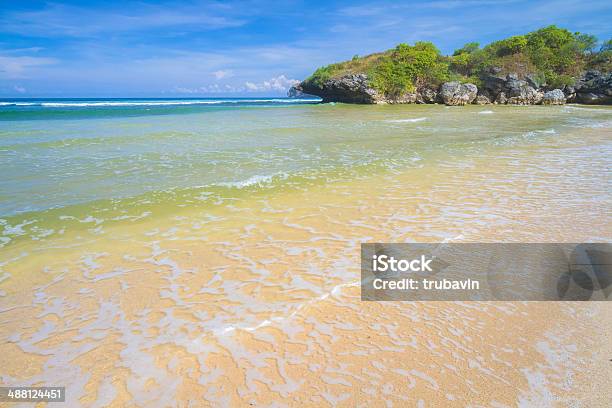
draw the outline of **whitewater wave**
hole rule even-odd
[[[494,112],[490,110],[486,110],[478,112],[478,114],[493,114]]]
[[[182,100],[160,101],[102,101],[80,102],[76,101],[54,102],[0,102],[0,106],[29,106],[52,107],[122,107],[145,106],[170,106],[193,105],[209,105],[232,104],[265,103],[289,104],[300,103],[315,103],[320,101],[317,99],[307,99],[303,98],[287,99],[275,98],[277,99],[225,99],[203,100]]]
[[[33,106],[38,105],[38,103],[30,102],[0,102],[0,106]]]
[[[598,121],[599,120],[594,120],[574,119],[567,125],[573,128],[580,128],[593,129],[608,128],[612,127],[612,121],[608,120]]]
[[[574,110],[584,111],[599,112],[606,112],[607,110],[605,106],[601,107],[596,106],[594,107],[589,107],[570,105],[565,105],[563,109],[567,112]]]
[[[253,186],[268,186],[274,182],[272,181],[285,179],[288,177],[287,174],[282,173],[278,173],[273,175],[255,175],[243,180],[230,182],[224,182],[216,183],[216,185],[224,187],[237,188],[243,188]]]
[[[549,135],[553,135],[557,134],[557,130],[553,128],[549,128],[547,129],[541,129],[529,131],[523,133],[515,134],[510,134],[494,139],[493,144],[500,146],[506,146],[513,145],[517,143],[535,141],[542,137]]]
[[[426,117],[421,117],[417,118],[400,119],[392,120],[387,120],[387,122],[392,123],[410,123],[419,122],[429,119]]]
[[[526,138],[536,137],[540,135],[550,135],[558,133],[555,129],[551,128],[550,129],[546,129],[530,131],[523,134],[522,136]]]

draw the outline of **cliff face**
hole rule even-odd
[[[610,72],[604,75],[597,71],[589,71],[577,81],[576,85],[567,89],[571,96],[571,100],[578,103],[589,104],[612,104],[612,73]]]
[[[301,93],[320,97],[325,102],[368,104],[443,103],[447,105],[484,104],[507,104],[520,105],[577,103],[588,104],[612,104],[612,73],[603,73],[591,70],[586,72],[577,79],[575,85],[552,89],[540,87],[529,77],[522,79],[515,72],[502,77],[493,73],[484,77],[480,88],[471,83],[445,82],[435,90],[429,87],[391,97],[383,95],[370,85],[366,74],[353,74],[327,80],[320,85],[316,85],[310,81],[303,81],[290,90],[289,96]]]
[[[375,89],[369,84],[368,75],[363,74],[353,74],[327,80],[321,85],[317,85],[310,81],[304,81],[290,89],[288,94],[290,97],[299,94],[307,94],[317,96],[323,99],[323,102],[335,102],[361,104],[395,104],[418,103],[437,103],[438,91],[427,88],[424,88],[418,92],[409,92],[394,96],[386,96]]]
[[[369,86],[367,75],[363,74],[357,74],[355,75],[349,75],[338,78],[329,79],[320,86],[316,85],[310,81],[304,81],[295,87],[298,91],[306,94],[315,95],[321,97],[324,102],[338,102],[364,104],[368,104],[379,103],[384,100],[383,96],[378,94],[378,92]]]

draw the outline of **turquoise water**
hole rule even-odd
[[[201,112],[204,107],[208,111],[230,108],[289,106],[299,104],[311,104],[318,103],[321,99],[309,98],[190,98],[186,99],[166,98],[145,99],[127,98],[114,99],[110,98],[93,99],[89,98],[77,98],[73,99],[22,99],[16,100],[0,99],[0,120],[35,120],[93,118],[102,118],[122,116],[161,115],[168,114]]]
[[[474,155],[501,146],[530,144],[562,137],[564,132],[609,126],[612,116],[612,109],[603,107],[524,107],[364,106],[321,104],[311,99],[260,98],[256,99],[38,100],[0,101],[0,226],[5,244],[20,236],[31,237],[62,229],[69,217],[77,216],[103,219],[154,211],[153,207],[200,205],[246,192],[307,187],[312,184],[355,178],[380,172],[403,171],[433,160],[451,160],[454,155]]]

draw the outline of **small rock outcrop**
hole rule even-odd
[[[523,105],[531,105],[541,103],[543,96],[543,92],[535,90],[526,80],[519,79],[517,74],[508,74],[505,85],[506,90],[506,94],[508,98],[507,102],[508,104]]]
[[[507,102],[507,98],[505,94],[505,92],[500,92],[495,99],[494,103],[497,104],[506,104]]]
[[[319,86],[308,81],[304,81],[290,89],[288,93],[289,97],[306,94],[318,96],[322,98],[324,102],[335,102],[365,104],[406,104],[419,103],[424,104],[437,103],[438,93],[429,87],[415,92],[411,92],[393,96],[386,96],[381,94],[369,85],[367,74],[353,74],[327,80]]]
[[[534,79],[528,76],[524,79],[519,79],[518,75],[514,73],[510,73],[504,77],[499,74],[499,69],[492,69],[491,72],[482,79],[483,83],[481,94],[493,100],[498,104],[504,104],[527,105],[537,104],[541,102],[543,97],[543,92],[538,90]]]
[[[598,93],[587,92],[585,93],[581,92],[576,94],[575,102],[583,104],[594,105],[599,105],[612,104],[612,98],[602,94]]]
[[[368,85],[368,78],[366,74],[354,74],[336,78],[328,79],[320,86],[307,81],[304,81],[292,88],[297,92],[318,96],[322,98],[324,102],[338,102],[364,104],[380,103],[385,98]]]
[[[612,104],[612,72],[605,74],[595,70],[590,70],[585,73],[577,82],[574,87],[575,95],[575,101],[579,103],[588,104]]]
[[[295,86],[293,86],[288,90],[287,95],[290,98],[298,98],[303,96],[304,94],[302,91]]]
[[[438,100],[438,93],[437,91],[430,88],[425,88],[417,92],[417,103],[428,104],[436,103]]]
[[[499,73],[500,69],[493,68],[487,76],[486,74],[482,80],[483,84],[481,94],[485,96],[499,104],[526,105],[534,105],[541,102],[544,93],[538,90],[535,81],[531,76],[524,79],[519,79],[518,74],[512,73],[502,77]]]
[[[506,85],[507,80],[506,76],[501,76],[500,73],[501,69],[495,67],[490,69],[489,73],[481,78],[482,84],[480,91],[483,95],[487,96],[491,100],[496,100],[501,93],[505,93],[508,89]]]
[[[508,104],[519,105],[533,105],[541,103],[544,93],[536,90],[530,86],[526,86],[521,88],[514,96],[510,96],[507,101]]]
[[[563,87],[563,92],[566,99],[566,102],[569,103],[575,102],[576,96],[576,91],[574,86],[568,86],[570,85]]]
[[[488,97],[484,95],[478,95],[475,100],[474,103],[478,105],[486,105],[491,103]]]
[[[382,95],[369,85],[367,74],[353,74],[327,80],[322,85],[318,85],[305,81],[293,87],[289,91],[289,95],[300,93],[318,96],[322,98],[324,102],[335,102],[365,104],[400,104],[423,103],[432,103],[436,96],[435,91],[428,90],[422,95],[416,92],[400,94],[393,97]]]
[[[440,88],[440,96],[445,104],[452,106],[471,104],[476,98],[478,89],[477,89],[476,85],[468,83],[464,84],[457,82],[445,82]]]
[[[387,98],[383,101],[378,102],[380,103],[399,104],[408,104],[417,103],[418,99],[418,97],[417,93],[408,93],[400,95],[396,97],[391,98]]]
[[[547,105],[562,105],[566,103],[566,99],[565,95],[562,90],[558,89],[554,89],[554,90],[544,93],[542,100],[542,104]]]

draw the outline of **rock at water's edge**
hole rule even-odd
[[[367,74],[353,74],[338,78],[334,78],[327,80],[320,86],[314,84],[308,81],[303,81],[294,88],[306,94],[318,96],[322,98],[324,102],[337,102],[365,104],[379,103],[385,99],[375,90],[369,86]]]
[[[417,93],[417,103],[421,103],[428,104],[436,103],[438,100],[438,92],[432,89],[428,88],[424,88]]]
[[[440,96],[445,104],[451,106],[464,105],[472,103],[476,97],[478,89],[477,89],[476,85],[468,83],[464,84],[460,84],[459,82],[445,82],[440,88]]]
[[[296,86],[293,86],[288,90],[287,95],[290,98],[296,98],[304,96],[304,94],[301,90],[301,89]]]
[[[612,104],[612,97],[599,93],[592,93],[590,92],[586,93],[580,92],[576,94],[575,101],[582,104],[597,105],[607,105]]]
[[[541,103],[543,96],[543,92],[537,90],[530,86],[528,82],[524,80],[520,80],[516,74],[508,74],[506,84],[506,94],[508,98],[507,102],[508,104],[523,105],[531,105]]]
[[[321,84],[316,85],[308,81],[304,81],[290,89],[288,95],[293,96],[300,93],[318,96],[322,98],[324,102],[357,103],[358,104],[401,104],[424,103],[435,103],[437,99],[438,95],[436,91],[428,87],[416,92],[409,92],[394,96],[382,95],[368,84],[368,78],[366,74],[352,74],[336,78],[332,78],[327,80]]]
[[[388,98],[383,101],[378,102],[380,103],[399,104],[410,104],[417,103],[418,99],[418,95],[415,93],[406,93],[393,98]]]
[[[554,89],[554,90],[544,93],[542,100],[542,104],[547,105],[562,105],[566,103],[566,99],[564,93],[559,89]]]
[[[491,103],[488,97],[484,95],[478,95],[475,100],[474,103],[474,104],[479,105],[486,105]]]
[[[507,102],[507,98],[504,92],[500,92],[497,96],[494,102],[496,104],[506,104]]]
[[[576,101],[580,103],[591,104],[612,104],[612,72],[604,74],[596,70],[591,70],[586,72],[574,86],[576,94]]]

